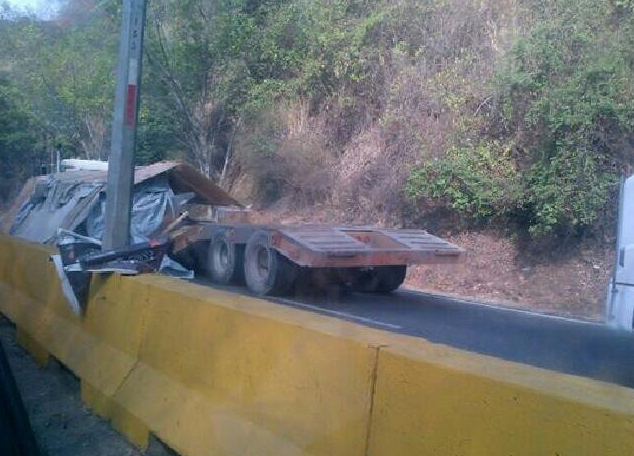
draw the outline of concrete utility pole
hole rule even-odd
[[[117,74],[117,78],[111,150],[109,161],[104,235],[102,240],[104,250],[108,250],[125,247],[129,242],[134,176],[134,158],[136,145],[137,125],[141,83],[143,41],[147,0],[123,0],[123,8]]]

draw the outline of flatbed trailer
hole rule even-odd
[[[196,268],[219,284],[245,283],[252,292],[262,295],[279,295],[288,293],[299,278],[309,275],[319,276],[321,282],[340,284],[354,291],[387,293],[397,289],[405,279],[407,266],[417,264],[458,264],[464,260],[464,250],[423,230],[380,229],[366,226],[357,227],[314,225],[277,225],[253,224],[246,222],[221,222],[190,219],[188,223],[173,232],[173,253],[176,257],[195,246]]]

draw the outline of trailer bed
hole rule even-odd
[[[366,226],[358,227],[311,225],[266,225],[244,224],[221,224],[199,221],[180,230],[174,237],[176,250],[183,249],[198,242],[210,241],[220,234],[225,234],[232,243],[244,246],[255,232],[262,231],[269,233],[271,246],[300,267],[319,268],[369,267],[393,265],[432,264],[455,264],[464,261],[465,251],[450,243],[423,230],[381,229]]]
[[[462,260],[464,251],[456,246],[449,243],[422,230],[383,230],[364,227],[359,228],[345,227],[315,227],[293,226],[274,230],[272,243],[282,254],[302,267],[320,268],[327,267],[367,267],[396,265],[456,263]]]

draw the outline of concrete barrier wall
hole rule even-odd
[[[345,335],[348,327],[335,320],[321,318],[310,322],[313,327],[306,326],[303,314],[289,312],[275,305],[158,276],[97,278],[92,284],[90,301],[85,315],[79,319],[66,307],[53,266],[47,259],[51,251],[45,247],[3,238],[0,242],[0,262],[4,264],[0,279],[0,310],[18,326],[19,340],[42,361],[47,351],[74,372],[81,380],[83,398],[97,413],[112,420],[114,426],[140,447],[146,447],[150,431],[183,455],[304,455],[363,455],[365,451],[373,377],[377,351],[366,341]]]
[[[158,276],[96,278],[92,284],[90,301],[84,316],[75,317],[64,302],[47,247],[0,237],[0,311],[17,324],[19,341],[43,364],[50,353],[80,377],[84,401],[140,447],[146,446],[151,432],[183,455],[537,455],[634,455],[634,392],[626,388],[545,371],[456,350],[255,299]]]
[[[556,456],[634,455],[634,390],[501,361],[485,356],[463,352],[406,337],[380,351],[373,409],[370,448],[370,455],[426,455],[519,456],[551,455]]]

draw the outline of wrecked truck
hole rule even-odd
[[[422,230],[382,229],[367,226],[285,225],[250,223],[250,210],[189,165],[181,162],[163,162],[136,168],[131,227],[131,243],[144,242],[157,233],[169,237],[168,257],[221,285],[244,284],[256,295],[282,295],[290,292],[296,284],[308,277],[319,283],[338,284],[352,291],[375,293],[386,293],[397,289],[404,281],[408,265],[416,264],[458,264],[464,260],[464,250]],[[0,231],[35,242],[53,243],[60,229],[98,240],[103,235],[107,171],[77,169],[51,175],[34,177],[27,182],[9,210],[0,221]]]

